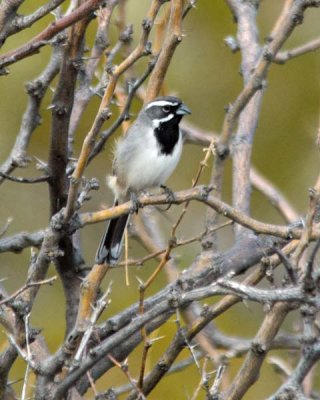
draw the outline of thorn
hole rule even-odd
[[[160,336],[155,338],[149,339],[149,341],[151,345],[156,342],[165,338],[167,337],[164,335],[162,336]]]
[[[136,275],[136,279],[140,285],[140,286],[144,286],[144,282],[137,276]]]

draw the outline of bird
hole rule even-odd
[[[107,179],[107,184],[115,195],[114,207],[136,197],[141,192],[151,188],[160,187],[167,188],[163,185],[177,166],[182,152],[183,140],[179,125],[183,116],[191,113],[190,109],[184,104],[180,98],[172,96],[164,96],[156,98],[149,102],[142,108],[137,117],[123,137],[118,140],[115,147],[112,174]],[[123,236],[129,220],[129,213],[108,221],[97,251],[95,260],[97,264],[116,265],[121,255]]]

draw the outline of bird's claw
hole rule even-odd
[[[130,191],[130,199],[132,203],[132,208],[131,206],[130,213],[132,214],[136,213],[137,214],[139,209],[141,205],[138,199],[138,197],[136,193],[132,191]]]
[[[176,200],[175,194],[174,193],[171,189],[164,185],[160,185],[161,189],[163,189],[164,193],[165,194],[166,194],[168,204],[167,208],[164,209],[164,211],[167,211]]]

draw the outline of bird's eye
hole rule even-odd
[[[163,112],[167,113],[170,112],[170,107],[169,106],[165,106],[162,108]]]

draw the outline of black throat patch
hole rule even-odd
[[[160,147],[160,154],[168,155],[172,154],[173,150],[179,139],[179,121],[173,120],[169,120],[171,121],[164,122],[154,129],[154,133]]]

